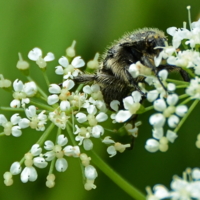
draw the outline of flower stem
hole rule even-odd
[[[154,106],[148,106],[150,107],[146,107],[143,113],[144,113],[153,109],[154,109]]]
[[[43,75],[46,83],[47,85],[48,88],[50,84],[50,83],[46,73],[46,70],[42,70]]]
[[[24,109],[22,108],[18,108],[6,107],[0,106],[0,110],[4,111],[8,111],[19,112],[24,112]]]
[[[50,125],[45,131],[36,143],[40,145],[40,146],[44,143],[45,139],[46,139],[53,129],[55,125],[52,123]]]
[[[90,152],[92,159],[92,160],[99,169],[105,174],[115,183],[128,194],[132,197],[137,200],[145,200],[146,198],[144,194],[142,193],[137,189],[129,183],[124,179],[117,173],[108,165],[93,151],[90,151]]]
[[[54,108],[48,105],[44,104],[40,102],[36,102],[31,100],[30,103],[41,109],[47,110],[50,111],[54,111]]]
[[[190,107],[188,111],[184,117],[183,117],[178,125],[174,130],[174,132],[178,132],[178,131],[183,124],[191,113],[194,108],[195,108],[199,101],[200,100],[195,100],[191,106]]]
[[[189,85],[191,83],[183,81],[182,81],[171,79],[167,79],[168,82],[171,82],[177,84],[185,85]]]

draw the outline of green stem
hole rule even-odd
[[[180,103],[180,105],[184,105],[188,103],[190,100],[191,102],[191,97],[188,98],[184,100],[184,101]]]
[[[0,110],[4,111],[8,111],[19,112],[24,112],[24,109],[22,108],[17,108],[5,107],[1,106],[0,109]]]
[[[79,91],[83,88],[84,84],[80,84],[76,90],[76,92],[81,92]]]
[[[44,143],[45,139],[46,139],[53,129],[55,125],[56,124],[51,123],[50,125],[45,131],[36,143],[40,145],[40,146]]]
[[[49,111],[54,111],[54,108],[45,104],[44,104],[40,102],[36,102],[31,100],[30,103],[41,109],[43,109]]]
[[[183,81],[182,81],[171,79],[167,79],[167,81],[172,83],[184,85],[189,85],[191,83]]]
[[[73,127],[71,123],[68,121],[66,125],[66,129],[69,137],[73,145],[76,146],[77,145],[74,139],[74,136],[72,132],[72,129],[70,129],[70,126]]]
[[[189,86],[187,85],[180,85],[176,86],[176,89],[185,88]]]
[[[195,76],[195,75],[189,68],[183,67],[184,72],[185,70],[193,79]]]
[[[46,72],[47,71],[42,69],[42,71],[45,81],[47,85],[48,88],[50,84],[50,83],[46,73]]]
[[[190,107],[188,111],[184,117],[183,117],[178,125],[174,130],[174,132],[176,132],[177,133],[180,128],[186,120],[191,113],[194,108],[195,108],[199,101],[200,100],[195,100],[191,106]]]
[[[56,156],[51,162],[49,170],[49,173],[47,174],[53,174],[53,171],[55,166]]]
[[[146,198],[144,194],[142,193],[137,189],[129,183],[124,179],[109,166],[93,151],[90,151],[92,159],[92,160],[99,169],[105,174],[115,183],[128,194],[132,197],[137,200],[145,200]]]
[[[182,99],[188,97],[188,94],[182,94],[184,95],[180,95],[179,98],[180,99]]]
[[[144,113],[153,109],[154,109],[154,106],[148,106],[150,107],[146,107],[143,113]]]
[[[144,195],[138,190],[130,184],[125,180],[118,174],[99,157],[95,152],[91,151],[90,150],[90,154],[92,154],[92,160],[99,169],[104,173],[114,182],[122,189],[127,193],[134,198],[138,200],[144,200],[146,199],[145,195]],[[73,145],[77,145],[74,139],[74,135],[72,133],[72,129],[69,128],[74,126],[68,121],[67,125],[66,123],[66,128],[71,141],[72,141]],[[73,123],[73,118],[72,119],[72,123]]]

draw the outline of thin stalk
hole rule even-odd
[[[195,100],[191,106],[190,107],[188,111],[184,117],[183,117],[178,125],[174,130],[174,132],[178,132],[178,131],[186,120],[191,113],[194,108],[195,108],[199,101],[200,100]]]
[[[41,109],[47,110],[50,111],[54,111],[54,108],[52,107],[47,105],[40,102],[36,102],[31,100],[30,103]]]
[[[144,194],[142,193],[137,189],[129,183],[124,179],[108,165],[93,151],[90,151],[90,152],[92,159],[92,160],[99,169],[104,173],[115,183],[123,190],[132,197],[137,200],[145,200],[146,198]]]
[[[168,82],[171,82],[177,84],[185,85],[189,85],[191,83],[187,82],[173,79],[167,79]]]
[[[42,70],[43,75],[46,83],[47,85],[48,88],[50,84],[48,77],[46,73],[46,70]]]
[[[22,108],[16,108],[6,107],[0,106],[0,110],[4,111],[8,111],[19,112],[24,112],[24,109]]]

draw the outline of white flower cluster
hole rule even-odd
[[[178,200],[183,199],[188,200],[193,199],[197,200],[200,199],[200,170],[199,168],[198,168],[191,169],[186,169],[186,171],[184,173],[184,178],[181,178],[177,176],[174,176],[172,181],[171,184],[171,190],[168,190],[165,186],[158,184],[160,185],[155,185],[153,189],[153,194],[149,187],[147,187],[147,191],[148,195],[147,196],[147,200],[158,200],[167,199]]]
[[[49,83],[49,96],[29,78],[29,82],[24,83],[20,80],[16,79],[13,83],[13,99],[10,105],[11,109],[17,109],[18,113],[13,114],[9,121],[4,114],[0,114],[0,125],[3,129],[2,135],[11,135],[18,137],[22,135],[23,129],[30,128],[43,133],[38,142],[32,146],[30,151],[24,156],[20,162],[15,162],[11,165],[10,170],[4,174],[4,183],[8,186],[13,184],[13,175],[21,174],[21,181],[25,183],[29,181],[35,181],[38,176],[36,168],[47,168],[48,164],[53,165],[56,171],[63,172],[67,170],[68,164],[67,157],[71,157],[80,158],[85,177],[85,190],[96,189],[94,182],[97,176],[97,172],[93,165],[90,164],[91,158],[86,154],[81,152],[85,150],[88,151],[93,149],[93,139],[101,139],[102,143],[108,145],[107,151],[111,158],[118,152],[124,152],[126,148],[130,147],[130,144],[122,144],[113,140],[108,136],[103,137],[105,130],[103,123],[109,119],[108,110],[104,102],[102,94],[99,85],[95,84],[91,85],[86,85],[82,88],[75,90],[76,86],[73,78],[82,72],[78,69],[86,65],[80,56],[75,57],[74,42],[66,51],[68,56],[62,56],[58,61],[60,65],[55,67],[55,74],[62,75],[63,81],[61,84],[50,83],[45,76],[46,83]],[[35,48],[28,53],[29,59],[35,61],[38,66],[44,71],[47,66],[47,62],[54,59],[53,53],[49,53],[43,59],[41,49]],[[29,63],[23,59],[19,52],[19,60],[17,64],[17,68],[24,71],[29,70]],[[46,186],[52,188],[55,184],[55,175],[51,166],[50,171],[47,177]],[[58,134],[56,142],[46,139],[52,130],[55,125],[58,129]],[[95,59],[88,62],[87,66],[91,69],[97,69],[97,64],[98,54],[93,58]],[[11,84],[1,74],[2,88],[8,88]],[[135,124],[135,128],[131,126],[126,127],[127,132],[129,131],[132,135],[137,134],[138,129]],[[74,138],[71,142],[78,145],[68,145],[68,138]],[[127,102],[127,109],[131,106]],[[136,99],[139,105],[140,99]],[[129,113],[129,117],[134,113]],[[24,111],[24,115],[20,113]],[[47,151],[43,153],[43,149]],[[44,148],[42,149],[43,144]]]
[[[4,173],[4,183],[8,186],[13,184],[13,175],[21,174],[21,182],[35,181],[38,176],[36,168],[45,168],[50,164],[50,170],[47,178],[46,185],[50,188],[55,185],[55,178],[54,169],[59,172],[63,172],[67,170],[68,166],[68,156],[78,158],[82,164],[81,168],[84,173],[85,189],[90,190],[96,188],[94,182],[97,177],[97,172],[94,166],[91,164],[92,160],[85,152],[94,149],[94,139],[97,139],[108,146],[107,151],[110,157],[116,156],[117,152],[123,153],[126,149],[131,147],[131,141],[125,145],[115,141],[108,132],[117,132],[106,126],[115,125],[132,137],[137,137],[138,133],[138,128],[142,122],[132,122],[136,116],[151,110],[156,111],[149,118],[149,122],[152,127],[152,137],[146,140],[145,148],[150,152],[160,151],[164,152],[168,150],[169,142],[173,143],[177,137],[177,133],[186,118],[191,112],[195,104],[189,107],[185,105],[192,100],[198,101],[200,98],[200,55],[196,48],[200,43],[200,21],[191,23],[191,31],[184,28],[178,29],[174,27],[168,29],[167,32],[173,36],[172,46],[158,47],[163,49],[158,57],[154,58],[155,67],[159,67],[160,63],[165,60],[169,64],[184,70],[190,75],[191,79],[189,83],[182,81],[172,80],[168,78],[169,74],[167,70],[160,70],[156,77],[152,69],[146,67],[139,61],[130,65],[129,71],[133,78],[140,76],[144,77],[144,83],[138,83],[138,89],[132,92],[122,100],[123,106],[118,100],[113,100],[109,105],[112,111],[108,109],[103,99],[100,86],[94,83],[91,85],[81,85],[77,86],[73,79],[83,72],[79,68],[86,67],[86,70],[90,71],[98,68],[98,54],[90,61],[86,65],[82,58],[75,53],[75,41],[66,51],[66,55],[61,57],[58,61],[59,65],[55,67],[55,73],[62,77],[62,83],[58,84],[50,82],[45,74],[47,62],[54,60],[54,54],[50,52],[43,59],[41,49],[35,48],[28,53],[28,58],[36,62],[43,73],[45,81],[49,89],[46,94],[28,75],[28,82],[24,83],[20,80],[16,79],[13,83],[13,100],[11,101],[9,109],[17,112],[10,117],[10,122],[4,114],[0,114],[0,125],[3,130],[0,135],[11,135],[18,137],[22,135],[23,129],[30,128],[42,133],[37,143],[32,146],[30,151],[22,158],[20,162],[14,162],[11,166],[9,172]],[[179,192],[170,192],[162,186],[156,186],[154,195],[149,191],[148,199],[154,200],[171,197],[175,199],[180,196],[183,184],[189,196],[195,198],[200,194],[196,190],[193,190],[189,182],[179,179],[174,179],[172,189]],[[23,60],[21,54],[19,54],[19,60],[17,64],[17,68],[25,72],[29,70],[29,63]],[[195,187],[199,188],[199,169],[194,169],[191,173]],[[11,82],[0,75],[0,87],[6,89],[10,88]],[[179,96],[177,90],[180,88],[185,89],[185,94]],[[183,42],[187,49],[185,50],[176,50]],[[48,139],[49,134],[55,135],[56,131],[55,142]],[[199,135],[195,146],[199,147]],[[144,99],[148,105],[145,108],[143,104]],[[56,127],[57,131],[52,130]]]
[[[68,141],[67,137],[61,134],[57,138],[56,144],[49,140],[45,141],[44,149],[48,151],[46,153],[42,153],[42,149],[38,144],[34,144],[29,152],[25,154],[23,164],[24,162],[25,167],[23,170],[20,162],[14,162],[11,166],[9,172],[5,172],[4,177],[4,182],[6,186],[12,185],[13,181],[13,175],[21,174],[21,180],[24,184],[29,181],[33,182],[37,179],[38,175],[35,167],[40,168],[46,168],[49,162],[54,160],[55,164],[55,168],[58,172],[62,172],[66,171],[68,167],[68,163],[65,157],[73,157],[80,158],[84,168],[86,169],[84,174],[86,179],[85,188],[88,190],[96,188],[94,181],[97,176],[96,170],[90,163],[90,158],[85,154],[80,154],[80,150],[78,146],[67,145]],[[55,175],[53,174],[48,175],[46,185],[51,188],[55,185]]]

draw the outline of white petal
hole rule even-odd
[[[19,162],[15,162],[11,165],[10,169],[10,173],[11,171],[12,175],[16,175],[20,173],[22,169],[20,163]]]
[[[88,121],[87,120],[87,116],[83,113],[77,113],[76,116],[78,122],[81,123]]]
[[[59,85],[55,84],[50,84],[49,91],[50,93],[55,94],[59,94],[61,91],[61,89]]]
[[[179,119],[176,115],[171,115],[168,119],[168,124],[171,128],[175,128],[178,124],[180,120]]]
[[[69,64],[69,63],[68,59],[64,56],[63,56],[58,60],[60,61],[58,61],[60,65],[66,68]]]
[[[107,120],[108,118],[107,114],[106,114],[102,112],[101,112],[96,116],[96,120],[99,122],[102,122]]]
[[[171,106],[173,106],[177,103],[179,98],[177,94],[170,94],[172,95],[168,95],[167,99],[167,103]]]
[[[158,111],[164,111],[166,108],[166,104],[164,100],[165,99],[158,99],[154,101],[154,109]]]
[[[158,74],[158,75],[162,80],[166,80],[168,75],[168,71],[164,69],[165,70],[161,70]]]
[[[101,91],[100,90],[100,86],[97,84],[93,84],[92,86],[91,84],[91,89],[93,93]]]
[[[74,81],[70,80],[65,80],[67,81],[64,81],[62,85],[63,85],[63,87],[69,90],[73,88],[75,84]]]
[[[92,92],[91,87],[88,85],[87,85],[83,87],[83,92],[87,94],[91,94]]]
[[[111,101],[110,106],[113,110],[117,112],[119,108],[120,102],[116,100],[112,100],[114,101]]]
[[[97,111],[96,107],[94,105],[90,105],[87,107],[87,111],[90,115],[91,114],[95,115]]]
[[[56,161],[55,166],[57,171],[62,172],[66,171],[67,167],[68,167],[68,163],[67,163],[66,159],[62,158],[58,158]]]
[[[23,85],[22,81],[21,81],[17,79],[13,82],[13,87],[15,91],[22,91],[23,87]]]
[[[161,199],[165,199],[170,197],[170,194],[165,186],[161,185],[156,185],[155,187],[154,185],[153,191],[154,189],[154,194],[157,198]]]
[[[135,92],[132,92],[133,101],[136,103],[139,103],[141,100],[141,93],[137,91],[133,91]]]
[[[176,107],[176,111],[175,111],[177,115],[180,115],[178,116],[182,117],[187,113],[188,109],[186,105],[180,105]]]
[[[79,68],[84,66],[85,65],[85,61],[84,63],[83,58],[82,60],[80,56],[77,57],[75,57],[71,63],[71,65],[75,67],[75,68]]]
[[[24,184],[25,183],[29,181],[33,181],[32,182],[36,180],[38,175],[37,176],[37,172],[34,167],[25,167],[21,174],[21,180]]]
[[[160,128],[164,126],[166,118],[165,120],[165,118],[162,114],[158,113],[153,115],[152,115],[149,120],[150,124],[156,128]]]
[[[22,135],[22,132],[19,126],[13,126],[11,130],[13,136],[18,137]]]
[[[62,134],[58,136],[57,140],[57,144],[60,144],[58,145],[63,146],[67,144],[68,142],[68,140],[66,136]]]
[[[104,130],[102,126],[98,125],[97,125],[93,127],[92,130],[92,136],[96,138],[98,138],[102,135],[104,134]]]
[[[97,173],[96,169],[91,165],[89,165],[85,167],[85,175],[86,179],[91,180],[93,180],[98,176]]]
[[[37,92],[37,87],[35,83],[36,82],[30,81],[32,82],[28,82],[24,84],[23,91],[26,93],[27,97],[33,97]]]
[[[42,56],[42,52],[41,49],[37,48],[32,49],[28,54],[28,57],[29,59],[34,61],[38,60],[39,56]]]
[[[113,157],[114,156],[118,153],[117,152],[114,146],[109,146],[107,149],[108,154],[110,154],[109,158],[110,157]]]
[[[2,114],[0,114],[0,124],[1,126],[7,122],[7,121],[6,117]]]
[[[132,77],[135,78],[139,75],[139,71],[136,64],[134,63],[130,65],[128,70]]]
[[[127,111],[121,110],[116,114],[115,120],[120,123],[127,121],[132,115],[133,114],[129,112],[131,111]]]
[[[91,150],[93,148],[93,144],[91,140],[86,138],[85,140],[84,138],[83,145],[84,149],[87,150]]]
[[[15,108],[19,108],[20,106],[20,100],[14,99],[12,102],[11,100],[10,107]]]
[[[164,133],[164,132],[163,128],[154,128],[153,131],[153,137],[157,139],[159,139],[163,137]]]
[[[192,171],[192,178],[196,180],[200,180],[200,172],[199,168],[194,168]]]
[[[150,152],[156,152],[159,148],[159,142],[157,140],[153,139],[148,139],[145,146],[146,150],[148,150]]]
[[[25,110],[26,115],[29,119],[35,116],[36,116],[36,107],[32,105],[30,106],[26,109]]]
[[[52,161],[55,157],[55,152],[51,151],[49,151],[45,153],[44,156],[46,161]]]
[[[59,100],[59,99],[58,95],[55,94],[53,95],[48,96],[47,101],[48,104],[51,105],[52,105],[58,102]]]
[[[174,142],[174,140],[178,137],[176,133],[170,130],[167,130],[166,136],[168,140],[172,143]]]
[[[31,151],[30,152],[35,156],[39,155],[42,151],[42,149],[39,144],[35,144],[31,147]]]
[[[153,102],[156,98],[157,100],[158,94],[159,94],[157,90],[151,90],[153,91],[149,91],[147,94],[147,99],[149,102]]]
[[[22,118],[21,120],[20,118],[18,125],[19,123],[20,128],[25,128],[29,127],[30,121],[28,119],[24,118]]]
[[[133,97],[131,96],[129,96],[123,99],[124,108],[128,110],[129,110],[130,107],[134,104]]]
[[[51,61],[55,59],[55,57],[53,53],[52,52],[48,52],[46,56],[45,55],[44,60],[48,62],[49,61]]]
[[[110,139],[111,137],[110,136],[106,136],[102,141],[103,143],[108,144],[114,144],[116,142],[114,140]]]
[[[45,143],[44,148],[47,150],[52,150],[54,146],[54,143],[52,141],[49,140],[45,141],[44,145]]]
[[[64,73],[64,71],[62,67],[60,66],[56,66],[55,69],[56,67],[55,73],[58,75],[63,75]]]
[[[65,100],[63,101],[61,101],[60,106],[61,111],[65,111],[70,108],[70,104],[69,101]]]
[[[177,28],[175,27],[170,27],[168,28],[167,29],[167,33],[172,36],[177,32]]]
[[[171,92],[175,90],[176,89],[176,85],[172,83],[168,83],[167,86],[167,91],[170,91]]]
[[[33,160],[34,165],[39,168],[45,168],[48,164],[43,157],[35,157]]]

